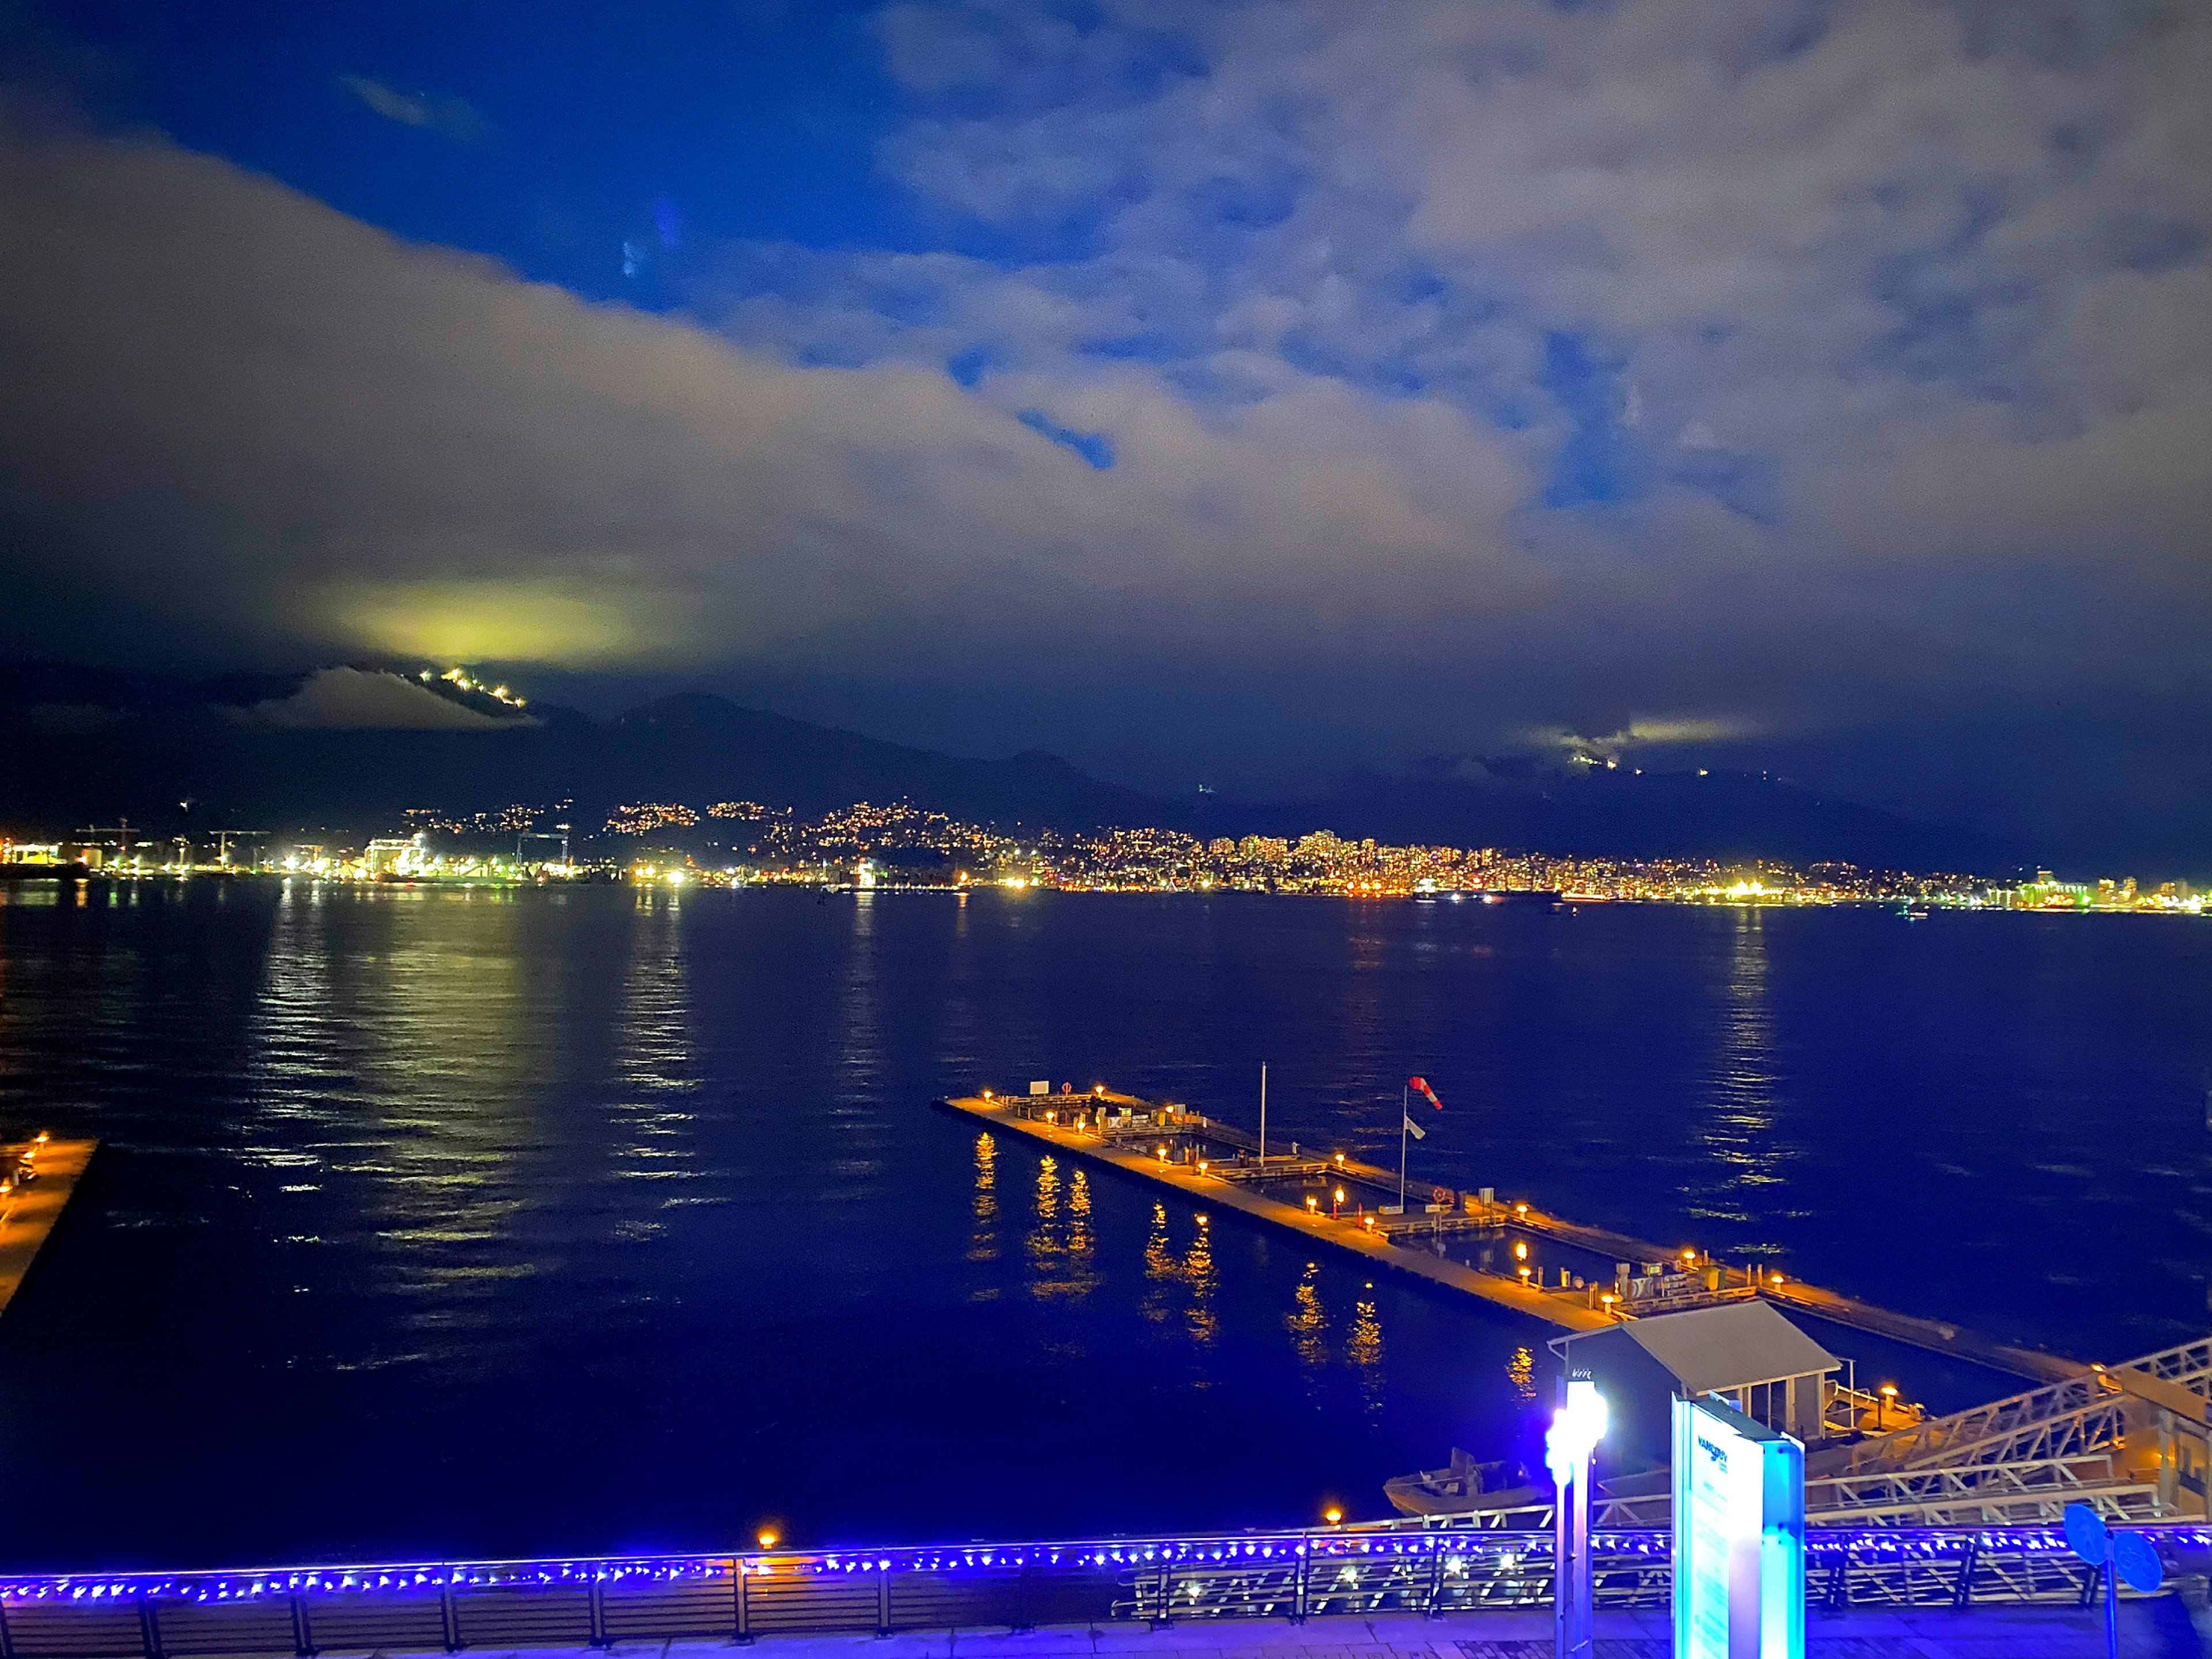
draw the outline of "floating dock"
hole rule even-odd
[[[1462,1200],[1404,1214],[1360,1206],[1358,1213],[1338,1216],[1261,1191],[1261,1183],[1320,1182],[1395,1198],[1398,1174],[1339,1154],[1275,1151],[1258,1161],[1256,1136],[1189,1110],[1108,1091],[1006,1097],[993,1093],[947,1098],[938,1103],[971,1120],[1168,1189],[1201,1209],[1230,1210],[1285,1230],[1310,1243],[1351,1254],[1370,1266],[1462,1292],[1572,1332],[1601,1329],[1622,1319],[1759,1295],[1787,1310],[2045,1383],[2087,1376],[2090,1366],[2064,1357],[2004,1345],[1958,1326],[1886,1310],[1818,1287],[1747,1267],[1726,1267],[1703,1259],[1694,1273],[1669,1276],[1710,1287],[1698,1293],[1629,1302],[1594,1281],[1573,1289],[1547,1287],[1446,1259],[1437,1249],[1407,1248],[1469,1231],[1545,1238],[1609,1261],[1637,1264],[1675,1263],[1679,1249],[1565,1219],[1525,1203]],[[1409,1192],[1407,1209],[1432,1195],[1425,1182]],[[1102,1110],[1127,1122],[1098,1127]]]
[[[0,1313],[10,1304],[36,1255],[60,1218],[98,1144],[96,1139],[47,1139],[33,1142],[15,1142],[0,1148],[0,1176],[11,1176],[26,1152],[31,1152],[37,1178],[26,1182],[15,1180],[0,1200]]]

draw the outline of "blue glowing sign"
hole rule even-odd
[[[1711,1398],[1673,1402],[1674,1609],[1675,1659],[1802,1659],[1804,1650],[1804,1559],[1803,1449],[1799,1443]]]

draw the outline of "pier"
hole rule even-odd
[[[1471,1296],[1572,1332],[1595,1330],[1627,1318],[1760,1296],[1787,1310],[2045,1384],[2087,1376],[2092,1367],[2068,1358],[2003,1344],[1952,1323],[1893,1311],[1749,1264],[1731,1267],[1701,1254],[1568,1220],[1527,1203],[1420,1185],[1409,1188],[1404,1213],[1396,1209],[1399,1174],[1335,1152],[1322,1154],[1282,1139],[1261,1162],[1255,1134],[1191,1110],[1100,1088],[1079,1094],[1002,1096],[992,1091],[942,1100],[939,1104],[978,1122],[1170,1190],[1198,1207],[1231,1210],[1378,1267]],[[1515,1275],[1485,1271],[1443,1256],[1444,1240],[1464,1233],[1545,1240],[1607,1263],[1614,1276],[1547,1285],[1542,1269]],[[1266,1189],[1291,1184],[1346,1191],[1349,1207],[1287,1201]]]
[[[1158,1122],[1155,1116],[1176,1109],[1109,1091],[1080,1095],[1029,1097],[962,1097],[940,1103],[997,1130],[1022,1136],[1175,1192],[1200,1209],[1228,1209],[1285,1230],[1315,1246],[1346,1252],[1374,1267],[1415,1277],[1576,1332],[1603,1328],[1614,1320],[1572,1294],[1563,1297],[1519,1281],[1395,1244],[1381,1222],[1409,1218],[1369,1214],[1359,1220],[1285,1201],[1258,1189],[1261,1181],[1321,1179],[1370,1189],[1385,1180],[1395,1193],[1396,1176],[1348,1158],[1295,1156],[1245,1165],[1198,1156],[1182,1163],[1158,1154],[1157,1148],[1180,1141],[1241,1154],[1250,1136],[1189,1113]],[[1142,1127],[1097,1132],[1059,1122],[1056,1118],[1079,1109],[1095,1113],[1103,1107],[1142,1117]]]
[[[98,1143],[94,1139],[62,1139],[42,1136],[0,1147],[0,1178],[8,1181],[7,1191],[0,1194],[0,1313],[10,1304],[36,1255],[60,1218]]]

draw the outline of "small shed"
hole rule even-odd
[[[1666,1397],[1717,1395],[1757,1421],[1808,1443],[1820,1438],[1824,1381],[1843,1364],[1764,1299],[1750,1298],[1719,1306],[1625,1321],[1608,1328],[1555,1339],[1550,1344],[1571,1372],[1587,1370],[1616,1406],[1650,1431],[1663,1418]]]

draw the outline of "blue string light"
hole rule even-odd
[[[947,1575],[1018,1572],[1036,1566],[1095,1569],[1279,1562],[1283,1571],[1314,1558],[1341,1564],[1356,1578],[1365,1565],[1401,1575],[1412,1570],[1405,1558],[1447,1557],[1449,1563],[1548,1571],[1548,1534],[1501,1533],[1384,1536],[1344,1534],[1108,1541],[983,1547],[934,1547],[869,1554],[680,1555],[477,1563],[400,1563],[197,1574],[81,1574],[0,1577],[0,1600],[106,1602],[136,1599],[204,1603],[306,1595],[320,1596],[510,1587],[582,1588],[776,1575],[793,1577],[908,1572]],[[2053,1558],[2069,1553],[2062,1534],[2051,1527],[1959,1528],[1815,1528],[1806,1537],[1809,1564],[1824,1572],[1858,1563],[1956,1563],[1975,1550],[1980,1557]],[[1672,1555],[1667,1531],[1644,1528],[1595,1533],[1593,1547],[1606,1555],[1653,1561]],[[2212,1527],[2154,1522],[2142,1530],[2172,1547],[2192,1551],[2212,1548]]]

